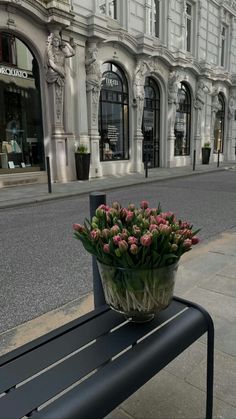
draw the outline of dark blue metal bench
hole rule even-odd
[[[0,364],[0,419],[14,419],[29,415],[33,418],[54,419],[102,418],[115,408],[206,332],[208,334],[207,347],[207,374],[206,419],[212,419],[214,329],[212,321],[208,313],[201,307],[191,302],[175,297],[170,306],[159,314],[153,321],[145,324],[133,324],[124,320],[123,316],[111,310],[105,304],[84,316],[45,335],[1,357]]]

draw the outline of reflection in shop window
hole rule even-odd
[[[113,64],[109,63],[105,63],[103,66],[103,74],[99,108],[99,130],[101,138],[100,145],[100,155],[101,161],[127,159],[129,158],[128,151],[129,151],[128,144],[128,129],[129,131],[128,122],[129,118],[128,111],[128,91],[127,82],[122,70]]]
[[[190,154],[190,134],[191,112],[191,99],[189,90],[187,86],[182,82],[178,91],[178,102],[176,111],[175,128],[175,156],[188,155]]]
[[[99,0],[99,9],[100,13],[108,16],[114,19],[117,19],[117,0]]]
[[[38,63],[24,43],[17,38],[14,39],[16,54],[16,60],[18,68],[10,63],[0,63],[0,154],[0,170],[19,168],[24,170],[34,166],[41,170],[44,166],[43,136],[42,127],[41,106],[39,72]],[[11,50],[7,53],[11,56]],[[11,48],[11,43],[8,47]]]
[[[155,80],[149,77],[146,77],[145,82],[145,95],[143,117],[142,123],[143,143],[143,162],[147,161],[149,167],[158,167],[159,165],[160,155],[159,157],[160,152],[159,148],[160,144],[160,93],[159,88]]]

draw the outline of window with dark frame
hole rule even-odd
[[[117,0],[99,0],[99,9],[100,13],[110,17],[115,20],[117,20]]]
[[[129,159],[129,114],[128,91],[128,86],[126,78],[122,70],[113,63],[105,63],[103,66],[103,73],[102,82],[99,105],[99,132],[101,137],[100,146],[100,157],[101,161],[116,160],[124,160]]]
[[[175,126],[175,153],[174,151],[175,156],[179,156],[190,155],[190,144],[191,122],[191,97],[189,87],[184,83],[182,81],[178,90],[178,101],[176,113]]]
[[[158,86],[155,80],[148,76],[145,80],[145,85],[144,89],[145,91],[144,108],[142,124],[142,131],[144,139],[143,142],[143,161],[147,160],[149,167],[159,167],[160,161],[160,91]]]
[[[159,38],[160,36],[160,0],[155,0],[154,5],[154,20],[155,36]]]
[[[224,67],[225,65],[225,52],[226,36],[226,27],[224,26],[222,26],[221,33],[221,52],[220,63],[221,67]]]
[[[187,15],[186,22],[186,50],[189,52],[193,51],[192,50],[192,6],[190,3],[186,3],[186,17]]]
[[[0,63],[8,64],[10,65],[14,65],[14,67],[17,63],[16,55],[15,36],[12,35],[7,33],[1,32],[0,35]]]

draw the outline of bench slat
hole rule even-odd
[[[186,306],[180,303],[173,302],[169,308],[161,313],[156,319],[149,323],[135,326],[131,323],[127,323],[122,327],[109,334],[105,334],[98,339],[95,344],[82,350],[82,351],[67,359],[41,375],[26,383],[11,392],[0,400],[0,405],[1,417],[5,418],[7,413],[12,419],[21,417],[33,410],[71,385],[98,367],[129,346],[133,344],[144,335],[170,318],[183,310]],[[162,330],[166,330],[168,323],[154,333],[160,334]],[[103,318],[106,313],[100,316],[100,323],[103,323]],[[124,319],[120,316],[120,323]],[[116,320],[112,326],[117,325]],[[35,362],[39,363],[36,357]],[[48,344],[44,344],[46,349]],[[173,319],[171,323],[177,320]],[[90,322],[88,326],[90,330]],[[81,330],[81,326],[77,329]],[[94,327],[92,327],[96,335]],[[92,319],[91,323],[95,322]]]
[[[173,323],[169,323],[149,337],[133,347],[132,350],[127,352],[113,362],[109,363],[92,376],[52,403],[32,416],[36,419],[53,419],[57,418],[78,419],[87,419],[96,417],[96,419],[102,418],[126,399],[196,340],[206,332],[208,326],[203,314],[191,308],[177,316]]]
[[[116,326],[121,323],[122,316],[110,310],[103,314],[103,320],[101,323],[100,316],[96,317],[89,323],[89,327],[87,326],[87,322],[79,327],[63,333],[63,334],[28,352],[0,367],[0,393],[11,388],[59,360],[96,338],[110,330],[110,328]]]

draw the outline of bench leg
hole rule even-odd
[[[213,322],[209,320],[209,327],[207,337],[207,381],[206,402],[206,419],[212,419],[213,413],[213,386],[214,364],[214,329]]]

